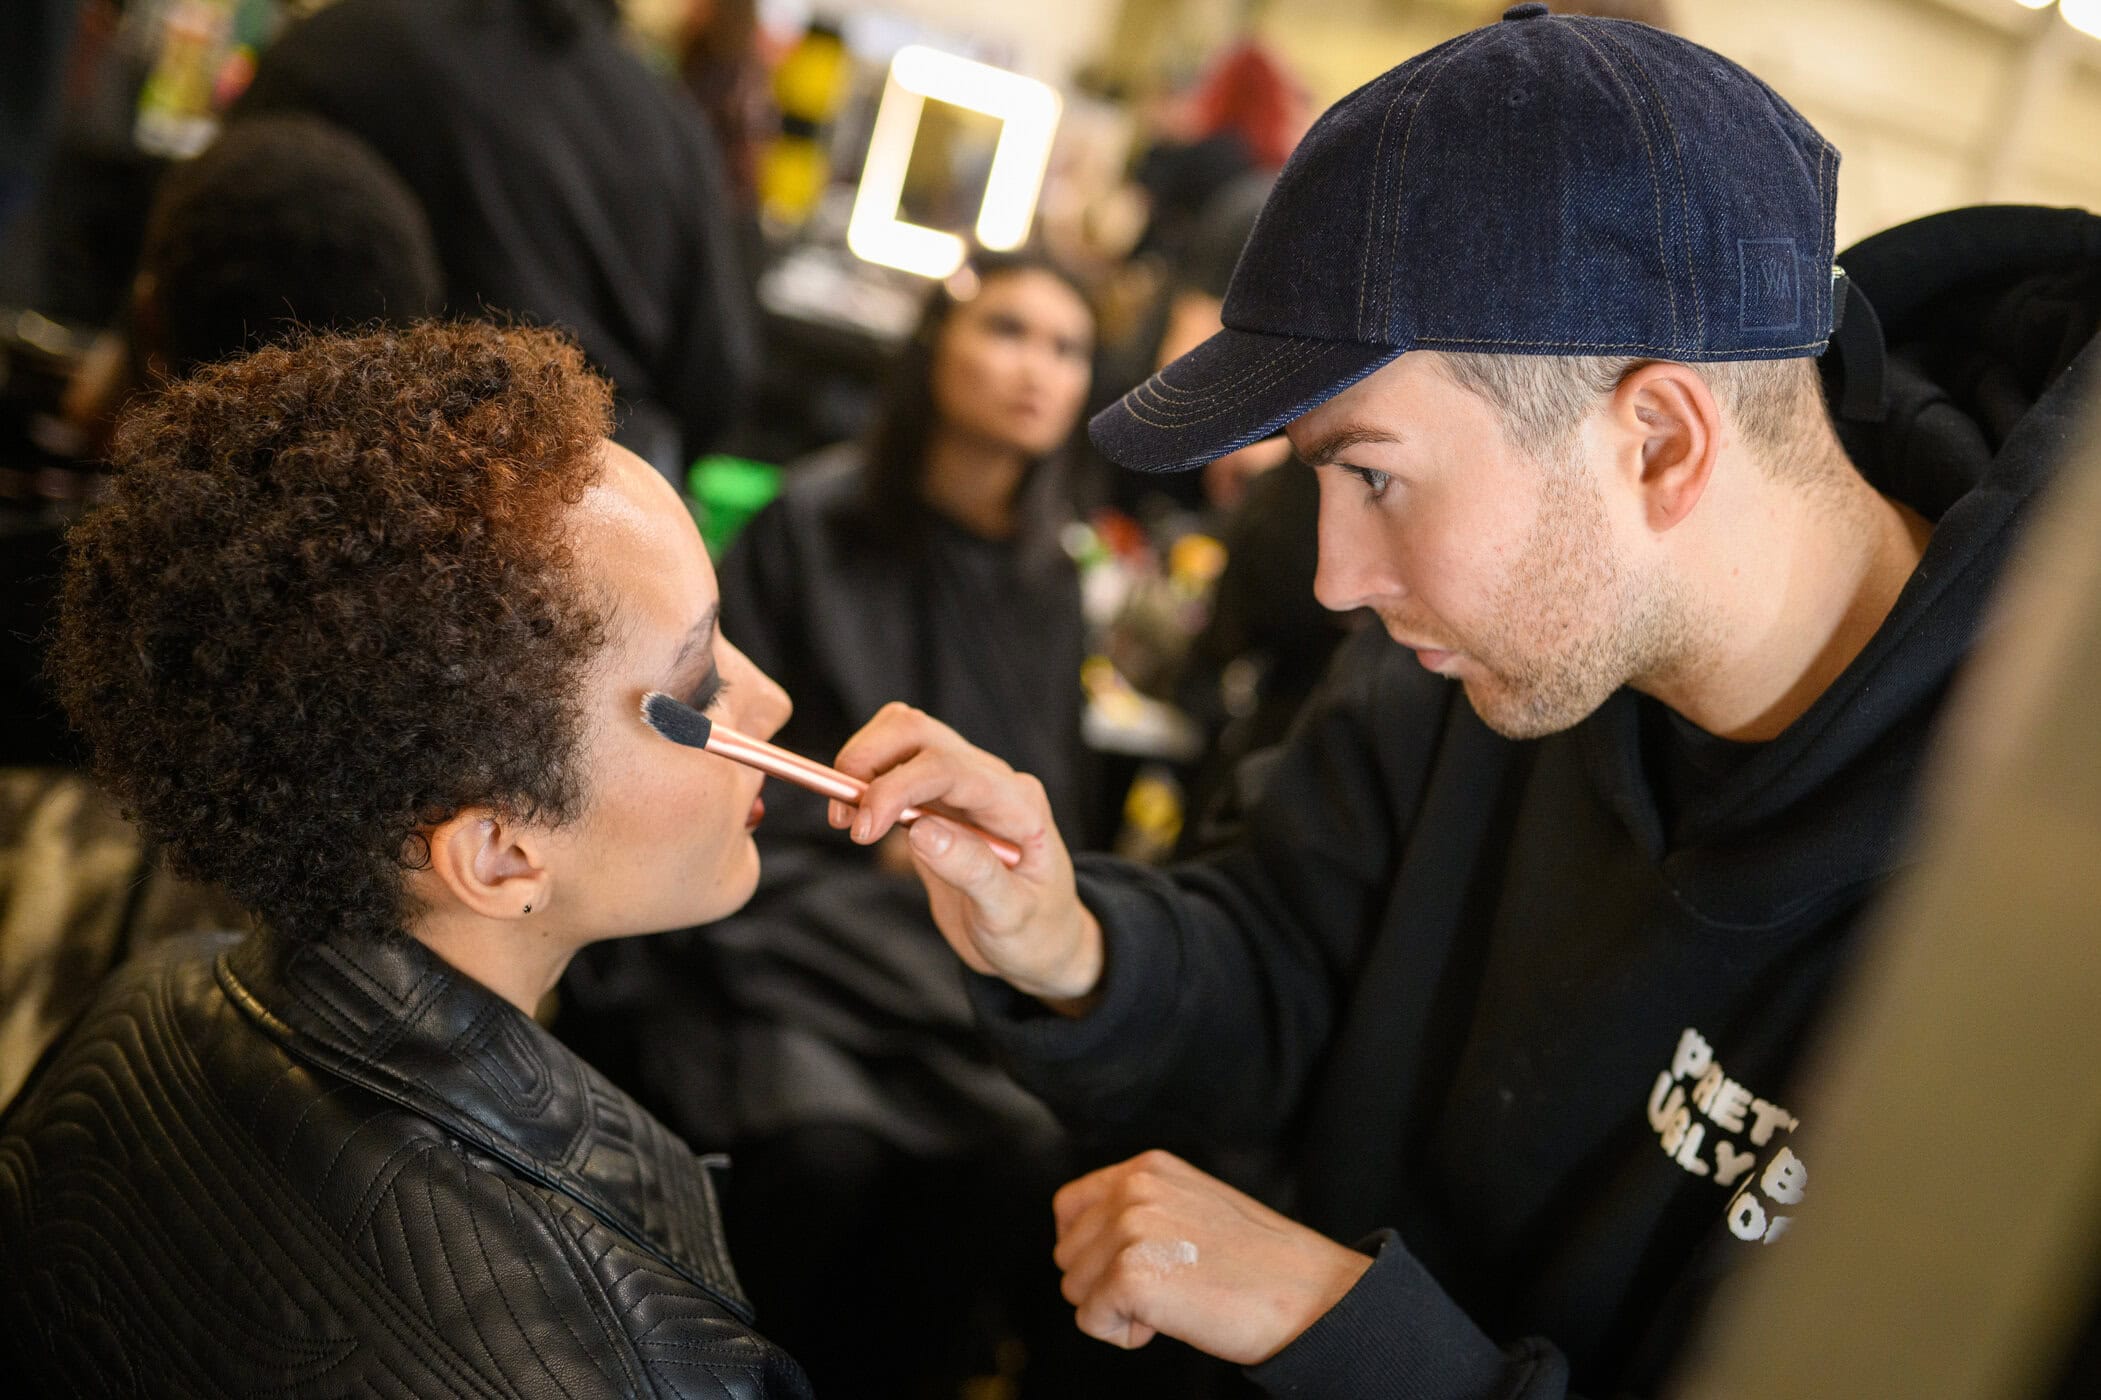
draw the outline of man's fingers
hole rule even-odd
[[[1122,1311],[1112,1302],[1091,1300],[1076,1309],[1075,1320],[1080,1330],[1087,1335],[1127,1350],[1145,1346],[1156,1334],[1155,1330]]]
[[[912,854],[921,867],[946,885],[965,896],[976,910],[975,926],[989,931],[1013,928],[1033,899],[1033,893],[1003,864],[984,840],[935,815],[923,816],[909,831]]]
[[[865,845],[881,838],[907,807],[938,807],[1022,847],[1025,863],[1040,865],[1050,818],[1041,783],[987,756],[972,753],[971,757],[928,751],[914,755],[870,782],[852,828],[852,839]]]
[[[1102,1240],[1105,1231],[1114,1220],[1114,1212],[1107,1210],[1094,1210],[1060,1221],[1052,1257],[1060,1270],[1069,1274],[1082,1269],[1091,1252]]]
[[[1090,1172],[1065,1184],[1053,1195],[1052,1204],[1055,1222],[1061,1235],[1073,1226],[1079,1217],[1091,1208],[1112,1190],[1115,1181],[1127,1165],[1120,1163]]]
[[[846,742],[831,765],[852,777],[868,780],[932,745],[959,738],[952,729],[913,707],[899,702],[887,703],[866,725]]]

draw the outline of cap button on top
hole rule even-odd
[[[1528,0],[1528,2],[1513,5],[1504,11],[1501,17],[1503,21],[1511,21],[1538,18],[1549,14],[1549,5],[1538,0]]]

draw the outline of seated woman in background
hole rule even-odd
[[[902,842],[871,851],[829,828],[822,798],[770,787],[760,892],[737,917],[674,939],[596,952],[573,972],[557,1029],[689,1137],[729,1145],[738,1163],[726,1202],[731,1234],[768,1322],[807,1366],[820,1392],[839,1384],[859,1397],[953,1392],[959,1375],[992,1370],[984,1314],[1009,1295],[1042,1303],[1062,1344],[1045,1206],[1063,1142],[1045,1110],[994,1067],[979,1045],[954,960],[936,930]],[[839,445],[786,469],[783,495],[750,523],[723,560],[725,626],[798,700],[779,742],[826,759],[889,700],[928,710],[1045,784],[1058,817],[1086,824],[1088,778],[1080,736],[1084,636],[1077,575],[1059,534],[1077,515],[1066,455],[1088,388],[1095,322],[1087,303],[1065,275],[1036,257],[981,255],[971,269],[932,289],[866,442]]]
[[[33,1393],[807,1395],[798,1366],[757,1334],[726,1252],[707,1163],[535,1024],[531,1013],[581,946],[715,918],[739,906],[757,883],[757,774],[657,738],[638,713],[643,693],[662,688],[755,735],[778,728],[789,702],[717,627],[716,582],[692,522],[661,477],[608,440],[610,392],[552,332],[432,324],[354,337],[313,336],[206,369],[135,409],[119,427],[111,497],[74,532],[52,669],[101,779],[185,874],[219,883],[256,916],[252,934],[164,941],[118,971],[0,1119],[0,1358]]]

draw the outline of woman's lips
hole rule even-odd
[[[765,812],[765,805],[762,796],[755,796],[748,814],[746,823],[747,831],[756,829],[763,820]]]

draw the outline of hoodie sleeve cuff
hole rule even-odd
[[[1345,1297],[1269,1361],[1246,1371],[1267,1394],[1280,1397],[1386,1397],[1390,1400],[1550,1400],[1567,1395],[1566,1366],[1557,1351],[1531,1340],[1506,1354],[1472,1322],[1389,1228],[1359,1243],[1356,1248],[1375,1255],[1373,1264]]]
[[[1117,870],[1092,873],[1083,867],[1078,879],[1081,901],[1096,915],[1104,937],[1104,967],[1097,1004],[1083,1017],[1065,1017],[996,978],[972,974],[967,989],[985,1036],[1025,1084],[1054,1102],[1071,1100],[1094,1116],[1134,1089],[1153,1065],[1181,983],[1182,951],[1172,914],[1144,877]]]

